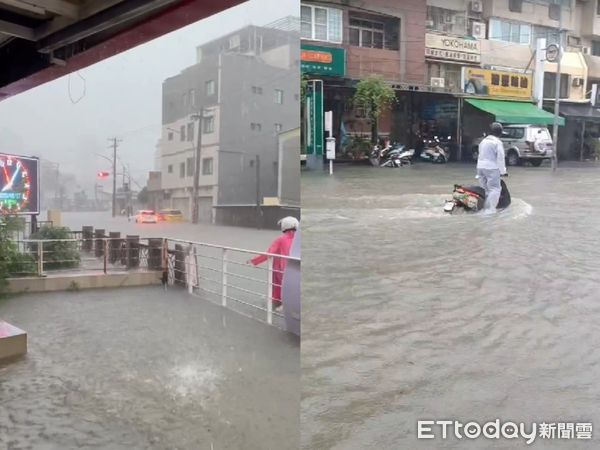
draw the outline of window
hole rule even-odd
[[[506,127],[503,132],[503,136],[510,139],[521,139],[524,137],[525,129],[523,128],[518,128]]]
[[[181,162],[180,165],[180,178],[184,178],[185,177],[185,173],[186,165],[184,162]]]
[[[465,11],[457,11],[438,7],[428,6],[427,9],[427,15],[426,28],[429,30],[459,35],[465,35],[467,32],[467,20]]]
[[[168,134],[168,140],[171,141],[173,140],[173,133],[171,130]]]
[[[256,86],[252,86],[252,92],[256,94],[262,94],[263,92],[262,87]]]
[[[187,128],[187,140],[189,141],[193,141],[194,137],[194,123],[192,122],[193,123],[188,123]]]
[[[522,11],[522,0],[509,0],[509,10],[512,12],[516,12],[521,13]]]
[[[229,49],[235,49],[239,47],[240,45],[240,36],[236,34],[236,35],[230,37],[229,40]]]
[[[600,56],[600,41],[592,41],[591,53],[596,56]]]
[[[262,128],[262,125],[259,123],[251,123],[250,128],[251,126],[251,130],[260,132]]]
[[[528,79],[525,77],[520,77],[520,87],[525,89],[528,88]]]
[[[195,90],[193,89],[192,88],[189,92],[189,99],[191,107],[196,105]]]
[[[544,74],[544,86],[543,98],[555,98],[556,94],[556,73],[546,72]],[[569,94],[569,74],[561,74],[560,85],[560,98],[568,98]]]
[[[181,126],[180,127],[180,141],[185,141],[185,130],[186,130],[184,125],[183,125]]]
[[[282,124],[278,123],[276,123],[275,125],[274,123],[274,128],[277,133],[278,133],[282,131]]]
[[[489,39],[494,40],[529,45],[531,38],[531,26],[527,24],[522,24],[514,22],[503,21],[498,19],[490,19],[489,24],[490,24]]]
[[[510,82],[511,87],[515,87],[518,88],[519,86],[519,77],[517,76],[511,76],[510,81]]]
[[[186,173],[188,177],[193,176],[194,170],[194,158],[187,158],[186,161],[186,165],[187,169]]]
[[[173,173],[173,167],[172,165],[168,165],[168,173]]]
[[[534,26],[533,30],[534,34],[534,38],[531,43],[532,45],[536,45],[537,38],[546,38],[546,45],[555,44],[559,44],[559,34],[558,29],[554,28],[539,26]]]
[[[384,49],[384,24],[380,22],[376,22],[368,20],[355,18],[351,18],[349,21],[349,39],[350,45],[361,47]]]
[[[202,163],[202,174],[205,175],[212,175],[213,173],[213,158],[203,158]]]
[[[211,80],[207,81],[205,86],[206,88],[206,95],[209,96],[214,95],[215,93],[215,84],[214,80]]]
[[[212,116],[208,117],[204,117],[202,121],[203,123],[203,133],[205,134],[209,134],[214,132],[214,118],[215,117]]]
[[[342,11],[337,9],[301,4],[301,38],[339,43],[342,43]]]
[[[495,73],[494,72],[491,76],[491,84],[495,86],[499,86],[500,84],[500,75]]]
[[[283,104],[283,94],[284,94],[283,90],[277,89],[275,89],[274,94],[274,102],[278,104]]]

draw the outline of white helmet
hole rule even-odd
[[[278,223],[281,227],[281,231],[284,232],[288,230],[295,230],[299,227],[299,222],[295,217],[289,216],[278,221]]]

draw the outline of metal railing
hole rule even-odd
[[[141,239],[137,236],[117,237],[111,238],[98,236],[93,238],[47,239],[25,239],[13,241],[17,245],[19,256],[11,265],[12,275],[21,276],[45,276],[50,273],[67,272],[101,272],[105,274],[112,272],[121,272],[125,270],[162,270],[162,256],[163,239]]]
[[[107,237],[100,233],[93,237],[65,239],[26,239],[15,241],[19,249],[20,259],[13,264],[13,275],[42,277],[58,273],[86,272],[106,274],[127,271],[155,271],[163,273],[163,285],[185,287],[191,294],[216,303],[245,315],[283,328],[283,316],[276,308],[280,296],[284,265],[290,260],[301,261],[297,258],[205,243],[165,238],[141,238],[137,236]]]
[[[280,298],[283,269],[287,262],[292,260],[300,262],[298,258],[217,245],[174,239],[166,239],[166,252],[169,284],[186,286],[191,294],[196,295],[253,318],[283,327],[282,314],[274,307]],[[256,265],[250,263],[251,258],[263,263]]]

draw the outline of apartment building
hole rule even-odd
[[[536,49],[540,38],[545,39],[546,46],[559,43],[561,22],[563,31],[560,87],[561,113],[566,120],[566,127],[561,130],[560,157],[573,157],[571,137],[583,127],[593,130],[596,113],[590,102],[591,85],[600,81],[600,6],[598,0],[538,0],[467,0],[385,1],[362,2],[350,1],[303,2],[302,44],[304,49],[313,50],[323,47],[340,49],[345,60],[344,70],[328,73],[309,61],[303,61],[303,72],[323,78],[325,109],[334,112],[334,136],[368,133],[368,125],[359,111],[351,108],[349,99],[358,80],[372,74],[379,74],[396,89],[398,102],[379,124],[382,133],[411,146],[418,146],[421,139],[434,134],[451,136],[454,143],[454,156],[458,158],[494,117],[494,101],[512,101],[529,110],[540,101],[545,109],[551,110],[556,92],[556,63],[549,62]],[[485,110],[476,107],[468,101],[473,97],[485,99]],[[540,110],[538,121],[551,125],[551,118]]]
[[[177,208],[189,219],[192,209],[192,196],[196,148],[200,141],[199,221],[220,223],[220,216],[229,217],[226,209],[250,207],[262,204],[265,197],[276,197],[278,182],[278,133],[296,127],[299,119],[299,56],[297,31],[282,28],[280,23],[279,28],[249,26],[197,48],[197,63],[163,82],[162,136],[160,140],[162,207]]]

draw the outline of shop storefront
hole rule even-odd
[[[428,92],[414,92],[402,93],[400,97],[405,97],[408,105],[406,114],[398,118],[402,122],[411,123],[410,136],[406,136],[410,146],[421,149],[423,140],[436,137],[450,142],[451,160],[460,158],[459,118],[461,113],[460,96],[462,89],[462,71],[464,67],[478,67],[481,60],[480,40],[458,37],[426,32],[425,39],[425,62],[427,66],[427,78],[426,83],[429,87]]]
[[[343,84],[346,73],[346,53],[344,48],[330,47],[301,44],[301,73],[306,77],[305,96],[303,106],[302,149],[306,151],[307,166],[317,168],[323,163],[325,133],[324,128],[324,112],[332,110],[333,106],[329,100],[338,85]],[[334,130],[339,130],[341,113],[339,107],[335,107],[334,116]]]
[[[554,115],[537,107],[532,101],[532,75],[521,70],[504,71],[464,67],[462,73],[463,99],[461,103],[460,130],[459,137],[463,149],[471,149],[475,139],[488,132],[490,123],[496,121],[505,124],[532,124],[549,125],[553,124]],[[469,158],[470,151],[463,152],[463,157]],[[564,120],[560,120],[560,125],[564,125]]]

